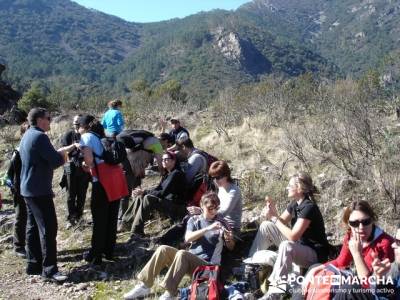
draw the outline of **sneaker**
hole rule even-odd
[[[159,298],[159,300],[176,300],[179,298],[175,296],[173,296],[168,292],[170,291],[165,291]]]
[[[15,249],[14,251],[15,255],[22,258],[26,258],[26,251],[23,249]]]
[[[131,290],[123,295],[123,298],[126,300],[136,299],[142,297],[148,296],[150,294],[151,290],[143,283],[139,283]]]
[[[45,277],[44,280],[47,281],[52,281],[57,283],[61,283],[65,282],[68,278],[68,276],[60,272],[57,272],[49,277]]]

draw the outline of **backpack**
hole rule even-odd
[[[189,300],[218,300],[222,299],[221,295],[223,290],[223,286],[219,279],[220,275],[220,267],[217,265],[204,265],[196,268],[193,273],[193,277],[191,286],[191,290]]]
[[[116,165],[121,163],[125,160],[127,159],[127,153],[125,147],[125,145],[121,142],[113,138],[109,137],[100,138],[97,134],[94,133],[100,140],[103,146],[103,152],[101,156],[98,155],[94,153],[94,156],[103,159],[105,163],[107,163],[111,165]]]
[[[139,150],[145,150],[144,147],[143,143],[146,139],[150,137],[154,137],[154,134],[148,131],[144,130],[125,130],[123,131],[117,135],[116,139],[120,142],[122,142],[125,146],[125,148],[129,149],[133,152],[135,152]],[[138,143],[137,140],[142,140]]]
[[[199,154],[205,158],[207,163],[207,173],[212,163],[219,160],[218,158],[202,150],[197,149],[193,152]]]

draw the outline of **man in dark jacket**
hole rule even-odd
[[[30,127],[23,136],[20,145],[20,153],[22,166],[21,171],[21,182],[20,186],[21,194],[24,198],[27,206],[27,226],[26,235],[27,265],[26,272],[30,275],[40,274],[46,279],[57,281],[62,281],[66,280],[66,276],[58,272],[56,239],[57,233],[57,221],[53,198],[54,195],[52,189],[53,170],[63,165],[67,152],[72,150],[77,147],[74,145],[55,150],[45,132],[49,131],[51,119],[49,112],[43,108],[32,108],[28,115],[28,120]]]
[[[67,220],[68,222],[67,229],[76,224],[82,217],[88,185],[90,180],[90,174],[84,171],[82,167],[83,157],[79,149],[75,149],[68,154],[69,161],[64,164],[64,173],[62,183],[61,181],[61,186],[66,188],[67,196],[67,205],[68,213]],[[78,122],[80,115],[76,115],[73,120],[74,129],[68,131],[62,138],[61,142],[62,146],[67,146],[80,142],[79,123]]]

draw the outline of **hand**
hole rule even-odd
[[[358,255],[361,255],[363,247],[362,246],[362,242],[359,234],[355,232],[354,231],[351,238],[349,241],[349,249],[353,257],[353,258]]]
[[[218,229],[222,229],[222,226],[220,222],[215,222],[213,223],[207,227],[206,226],[207,231],[217,230]]]
[[[140,196],[144,194],[144,190],[141,189],[141,188],[137,188],[132,191],[132,196]]]
[[[198,215],[202,213],[202,211],[200,207],[194,206],[189,206],[191,207],[187,207],[187,211],[188,209],[189,214],[194,215]]]
[[[80,149],[80,147],[81,147],[79,143],[75,143],[72,145],[74,145],[76,149]]]
[[[278,214],[276,208],[275,202],[268,196],[265,199],[266,204],[265,209],[265,216],[267,219],[271,219],[273,217],[278,217]]]
[[[233,233],[232,231],[228,230],[225,229],[224,232],[224,239],[226,243],[229,243],[233,241],[234,240]]]
[[[372,266],[374,273],[375,274],[377,278],[381,278],[385,276],[390,270],[391,268],[391,264],[389,258],[383,259],[385,260],[380,260],[377,256],[375,252],[373,252],[372,251],[371,256],[373,259]]]

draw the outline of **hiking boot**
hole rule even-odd
[[[15,248],[14,253],[17,257],[24,258],[25,260],[26,256],[26,251],[23,249],[16,249]]]
[[[165,291],[159,298],[159,300],[178,300],[178,297],[174,296],[171,295],[169,291]]]
[[[151,290],[143,283],[139,283],[131,290],[123,295],[123,298],[126,300],[130,300],[148,296],[150,294]]]
[[[60,272],[58,272],[48,277],[44,277],[44,280],[47,281],[51,281],[57,283],[61,283],[65,282],[68,278],[68,276]]]

